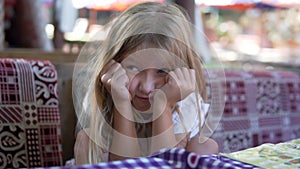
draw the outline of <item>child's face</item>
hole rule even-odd
[[[175,63],[178,63],[178,57],[171,55],[165,51],[159,49],[155,49],[151,48],[153,49],[148,49],[140,50],[126,57],[121,63],[123,67],[126,71],[130,81],[128,88],[132,98],[132,103],[135,108],[140,111],[147,111],[151,106],[149,100],[149,96],[155,89],[159,89],[167,83],[168,76],[168,72],[172,71],[177,67]]]

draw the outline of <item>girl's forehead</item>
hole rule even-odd
[[[170,52],[166,50],[157,48],[147,48],[149,49],[144,49],[135,51],[135,52],[130,54],[123,59],[122,64],[127,65],[133,65],[139,67],[140,69],[159,68],[157,69],[164,68],[168,68],[173,69],[177,67],[182,67],[187,65],[177,56]]]

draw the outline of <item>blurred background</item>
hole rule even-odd
[[[72,100],[72,81],[74,64],[83,45],[98,32],[98,40],[104,40],[114,18],[133,4],[147,0],[0,0],[0,57],[5,58],[46,59],[53,63],[58,73],[58,85],[60,102],[59,107],[61,114],[63,157],[65,161],[73,157],[73,147],[75,136],[76,116]],[[237,69],[237,71],[258,69],[271,70],[285,69],[300,73],[300,0],[154,0],[162,3],[173,2],[183,7],[187,12],[196,28],[204,34],[196,36],[196,46],[209,67]],[[297,106],[297,99],[284,95],[284,98],[294,99]],[[273,105],[278,106],[276,100]]]
[[[194,25],[206,35],[206,38],[201,38],[197,39],[197,45],[205,60],[209,62],[216,59],[230,66],[237,65],[232,63],[242,63],[245,69],[249,68],[249,63],[264,64],[268,64],[269,68],[276,66],[288,66],[294,68],[299,67],[300,63],[299,55],[300,51],[300,0],[154,0],[161,2],[174,2],[180,5],[187,10]],[[52,52],[59,52],[73,54],[78,54],[81,48],[95,33],[100,31],[99,41],[105,39],[106,34],[114,18],[124,10],[134,4],[146,0],[31,0],[0,0],[0,17],[2,18],[0,22],[0,49],[3,51],[20,50],[34,50]]]

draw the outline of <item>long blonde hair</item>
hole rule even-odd
[[[104,151],[108,151],[110,142],[112,135],[112,129],[111,129],[113,118],[111,110],[114,105],[111,96],[100,81],[100,73],[102,69],[110,60],[114,59],[119,62],[123,59],[124,55],[128,54],[139,48],[145,48],[149,45],[169,51],[176,55],[188,65],[192,69],[196,71],[197,89],[196,93],[199,93],[204,100],[206,99],[206,88],[201,59],[194,44],[193,34],[187,14],[179,6],[172,4],[153,2],[146,2],[135,5],[123,12],[114,22],[106,38],[101,44],[97,50],[93,52],[94,57],[90,57],[89,63],[85,68],[93,71],[90,75],[91,85],[85,86],[87,93],[82,101],[90,106],[85,105],[85,109],[80,107],[80,115],[78,115],[78,122],[87,124],[81,124],[81,128],[90,127],[88,134],[90,138],[89,151],[89,163],[96,163],[101,161],[101,155]],[[200,110],[198,105],[199,117],[200,119]]]

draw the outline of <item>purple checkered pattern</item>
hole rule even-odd
[[[164,168],[169,169],[193,169],[197,168],[202,169],[242,169],[240,168],[247,169],[261,169],[255,166],[234,160],[222,156],[216,155],[205,155],[201,156],[194,153],[188,152],[184,149],[174,148],[172,149],[163,149],[156,153],[152,156],[148,157],[143,157],[118,161],[109,162],[90,165],[86,165],[67,167],[50,167],[47,169],[89,169],[94,168],[101,169],[124,168],[133,169],[131,168],[140,169],[160,169]]]
[[[155,155],[152,157],[157,157],[168,161],[169,164],[172,165],[172,168],[176,168],[181,169],[181,168],[190,169],[197,168],[222,169],[233,169],[237,168],[252,169],[258,169],[258,167],[248,164],[234,160],[218,155],[203,155],[201,156],[196,154],[192,152],[189,152],[184,149],[174,148],[170,149],[163,149]]]
[[[67,167],[63,166],[51,167],[47,167],[44,169],[120,169],[163,169],[171,169],[174,167],[167,161],[163,159],[151,157],[139,157],[141,158],[130,159],[119,161],[105,162],[97,164],[89,164],[77,166]]]

